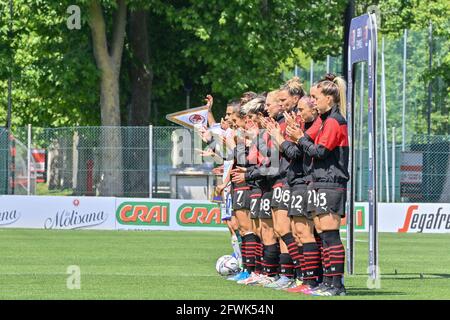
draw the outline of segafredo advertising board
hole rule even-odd
[[[446,203],[379,203],[378,212],[378,232],[411,233],[450,233],[450,204]],[[368,203],[355,203],[355,231],[359,231],[368,232]],[[345,231],[345,222],[341,222],[341,231]]]
[[[94,229],[115,230],[115,198],[107,197],[103,198],[85,197],[59,197],[37,196],[0,196],[0,227],[13,228],[29,228],[52,229]]]
[[[450,204],[444,203],[439,204],[425,203],[413,204],[415,203],[401,204],[386,204],[380,204],[379,212],[380,214],[379,225],[379,230],[383,232],[416,233],[450,233]]]

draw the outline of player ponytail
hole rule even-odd
[[[342,116],[346,118],[346,85],[345,80],[340,77],[336,76],[333,74],[328,74],[317,83],[317,88],[320,88],[323,94],[327,96],[332,96],[334,104],[339,106],[339,110]]]
[[[337,85],[339,93],[339,107],[341,115],[345,118],[346,116],[346,85],[345,80],[340,77],[336,77],[333,82]]]

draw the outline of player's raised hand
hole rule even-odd
[[[226,185],[227,184],[219,184],[221,185],[217,185],[215,189],[217,194],[221,194],[224,189],[225,189]]]
[[[223,130],[227,130],[229,127],[229,123],[222,118],[221,119],[220,121],[221,127]]]
[[[243,172],[233,172],[232,170],[232,182],[239,184],[245,182],[245,173]]]
[[[281,131],[279,123],[272,119],[269,122],[268,120],[267,127],[268,133],[272,136],[276,135],[281,134]]]
[[[212,173],[216,175],[222,175],[224,171],[224,166],[222,165],[217,167],[216,167],[212,169]]]
[[[209,149],[204,150],[196,148],[195,147],[195,151],[203,157],[214,157],[216,154],[213,150],[208,148]]]
[[[289,113],[285,111],[283,114],[286,122],[288,126],[291,125],[295,125],[296,121],[295,120],[296,117],[294,113],[293,112]]]
[[[274,122],[268,131],[268,132],[272,137],[274,142],[278,145],[280,145],[285,140],[279,124],[278,122]]]
[[[270,120],[268,119],[270,118],[264,117],[262,118],[261,119],[261,126],[265,129],[267,129],[267,126]]]
[[[197,131],[204,142],[207,143],[213,139],[211,132],[205,127],[207,126],[201,126]]]
[[[221,136],[222,144],[223,144],[228,148],[231,150],[235,148],[236,147],[235,136],[234,134],[233,134],[228,137]]]
[[[291,125],[286,128],[286,131],[287,135],[291,137],[294,141],[298,141],[300,138],[304,136],[303,130],[301,129],[299,125]]]
[[[247,168],[238,166],[235,166],[237,167],[230,172],[235,173],[243,173],[247,172]]]
[[[212,95],[207,95],[205,101],[209,111],[212,109],[213,103],[213,99]]]

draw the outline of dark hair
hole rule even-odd
[[[327,74],[322,77],[322,78],[317,81],[318,82],[313,83],[312,87],[317,87],[319,83],[326,81],[330,81],[333,82],[336,77],[336,75],[332,73],[327,73]]]
[[[257,93],[256,93],[252,91],[244,92],[240,99],[240,102],[241,106],[254,99],[258,96]]]
[[[322,79],[322,81],[328,80],[329,81],[333,82],[334,80],[337,76],[335,74],[331,73],[327,73]]]
[[[262,96],[262,97],[266,98],[268,94],[268,92],[266,91],[262,91],[264,92],[258,93],[258,97]]]
[[[238,105],[240,102],[240,101],[236,99],[232,99],[228,101],[227,106],[232,106],[237,103]]]
[[[239,112],[241,108],[241,106],[239,102],[238,101],[234,101],[234,102],[228,105],[228,106],[232,107],[233,111],[233,113],[239,113]]]

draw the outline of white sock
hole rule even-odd
[[[239,245],[238,239],[236,235],[235,234],[231,236],[231,244],[235,255],[238,260],[240,266],[242,266],[242,260],[241,251]]]

